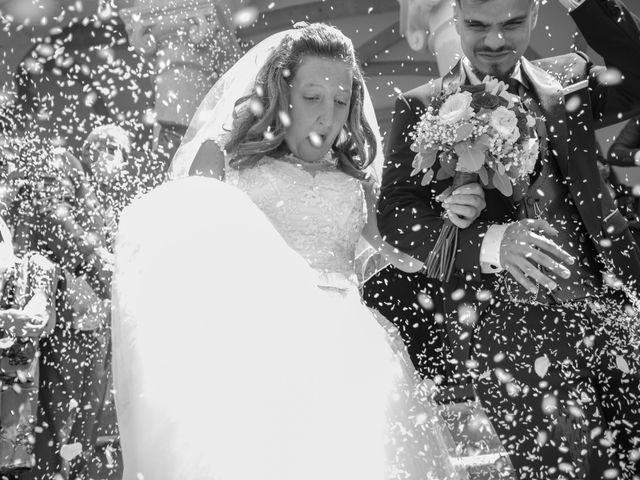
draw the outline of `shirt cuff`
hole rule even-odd
[[[482,273],[488,274],[493,273],[497,273],[503,270],[500,260],[500,248],[504,234],[509,224],[490,225],[482,241],[480,252],[480,264]]]
[[[570,12],[575,9],[587,0],[560,0],[560,3]]]

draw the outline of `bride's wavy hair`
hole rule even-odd
[[[230,166],[237,168],[250,167],[266,155],[280,157],[289,151],[284,139],[286,130],[281,113],[289,113],[290,83],[295,76],[299,65],[306,56],[342,61],[353,69],[352,92],[347,120],[333,145],[338,158],[338,164],[345,172],[357,177],[363,177],[363,172],[376,156],[376,143],[373,131],[364,114],[364,78],[351,40],[338,29],[323,23],[313,23],[299,27],[285,37],[267,60],[257,75],[256,82],[251,94],[238,100],[235,104],[232,129],[224,150],[231,156]]]

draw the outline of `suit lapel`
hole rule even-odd
[[[542,111],[546,118],[549,151],[556,157],[562,176],[568,180],[568,186],[587,229],[596,239],[601,233],[601,223],[600,186],[599,173],[591,157],[594,148],[593,139],[584,134],[592,135],[592,130],[581,128],[585,125],[579,122],[573,129],[573,118],[567,114],[562,86],[553,76],[523,58],[522,66],[539,100]]]
[[[564,177],[569,176],[568,147],[567,143],[568,135],[566,120],[566,113],[562,86],[553,77],[524,58],[522,58],[521,63],[524,72],[527,76],[530,83],[536,95],[540,102],[540,107],[545,117],[548,137],[548,150],[554,152],[559,164],[562,173]]]
[[[454,85],[457,86],[461,85],[464,81],[466,77],[464,73],[462,63],[462,59],[443,77],[442,84],[443,91],[453,87]]]

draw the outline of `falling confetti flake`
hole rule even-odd
[[[628,363],[625,359],[625,358],[620,355],[616,355],[616,367],[621,371],[626,374],[630,374],[630,369]]]
[[[609,86],[614,86],[620,84],[622,81],[622,73],[618,69],[614,68],[609,68],[603,72],[598,76],[598,80],[603,84]]]
[[[538,357],[535,361],[534,365],[534,369],[537,375],[542,378],[546,375],[550,365],[549,358],[545,355],[544,356]]]
[[[435,305],[432,297],[426,293],[424,292],[420,292],[417,297],[419,303],[422,308],[429,311],[433,310]]]
[[[240,9],[233,14],[232,20],[235,26],[239,28],[244,28],[249,26],[253,24],[257,19],[259,14],[259,10],[254,7],[246,7]]]
[[[312,145],[317,148],[321,147],[323,142],[322,138],[319,134],[315,132],[311,132],[309,135],[309,138]]]
[[[60,455],[64,460],[68,461],[72,460],[82,453],[82,445],[79,441],[75,443],[63,445],[60,450]]]
[[[565,107],[567,111],[568,112],[572,113],[577,111],[580,107],[581,106],[581,102],[580,97],[576,95],[577,96],[573,96],[566,102]]]
[[[285,128],[289,127],[291,124],[291,119],[288,113],[280,110],[279,115],[280,120]]]
[[[258,117],[262,116],[264,109],[262,103],[258,100],[256,99],[252,99],[250,103],[250,109],[253,114],[257,117]]]

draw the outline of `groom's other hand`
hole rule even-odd
[[[557,236],[558,232],[546,221],[537,219],[526,219],[509,224],[505,231],[500,247],[500,257],[501,265],[523,286],[533,293],[537,293],[538,289],[536,284],[541,285],[552,291],[558,286],[549,276],[558,276],[566,279],[570,277],[570,272],[565,265],[571,265],[575,262],[574,258],[549,238]]]
[[[458,188],[451,193],[443,202],[443,207],[452,223],[459,228],[467,228],[478,218],[486,206],[484,190],[480,184],[476,183],[471,183]]]

